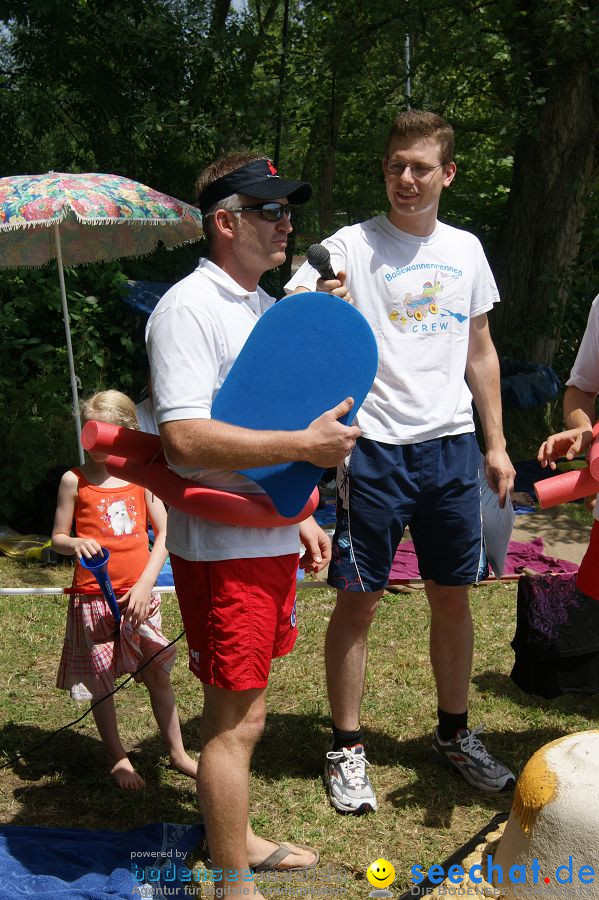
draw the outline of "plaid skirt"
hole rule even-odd
[[[74,700],[97,700],[114,690],[115,679],[127,673],[134,673],[157,652],[169,644],[161,629],[160,596],[152,594],[149,616],[135,628],[121,618],[119,639],[115,640],[116,624],[108,604],[101,594],[72,594],[69,603],[65,636],[57,677],[56,687],[69,691]],[[159,653],[150,665],[160,665],[167,673],[171,670],[176,658],[176,650],[173,645]],[[135,677],[136,682],[143,680],[143,673]]]

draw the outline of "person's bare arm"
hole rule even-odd
[[[63,476],[60,483],[55,517],[51,539],[52,549],[61,554],[69,556],[76,555],[79,559],[83,556],[88,559],[101,552],[101,545],[94,538],[76,537],[71,536],[72,526],[77,495],[78,485],[77,477],[72,471],[68,471]]]
[[[168,459],[176,465],[234,470],[299,461],[307,461],[321,468],[330,468],[340,463],[352,449],[360,432],[358,426],[344,426],[337,420],[350,411],[353,405],[353,398],[347,398],[312,422],[306,429],[298,431],[263,431],[248,429],[209,419],[191,419],[165,422],[160,427],[160,434]]]
[[[167,515],[165,505],[146,488],[145,495],[147,509],[154,533],[154,543],[146,566],[135,584],[124,596],[122,600],[128,602],[124,617],[135,627],[147,618],[151,603],[151,595],[158,576],[167,557],[167,553],[165,545],[166,537]]]
[[[565,431],[551,435],[543,442],[539,449],[537,458],[543,468],[548,465],[552,469],[556,469],[556,460],[563,456],[570,460],[587,450],[591,443],[593,423],[595,419],[595,403],[596,393],[588,392],[574,386],[568,386],[564,395],[563,404],[563,414],[566,427]]]
[[[320,573],[331,561],[331,539],[318,524],[312,516],[300,524],[300,539],[305,548],[305,552],[300,560],[299,567],[308,572]]]
[[[485,441],[485,469],[487,481],[492,490],[499,495],[499,504],[503,508],[508,493],[513,491],[515,472],[506,450],[506,441],[503,433],[499,365],[497,354],[490,334],[487,316],[483,314],[473,318],[470,323],[469,344],[466,371],[466,376],[480,420]]]

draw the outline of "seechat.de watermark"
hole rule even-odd
[[[473,864],[467,871],[459,864],[450,865],[446,871],[442,865],[432,865],[427,871],[419,863],[410,868],[413,894],[420,894],[423,890],[417,886],[426,880],[429,884],[437,886],[449,881],[437,892],[457,896],[466,895],[468,890],[476,891],[469,885],[467,889],[462,883],[466,875],[473,886],[485,882],[496,887],[506,884],[513,885],[512,893],[521,900],[548,900],[552,897],[573,896],[595,882],[597,877],[593,866],[586,864],[574,867],[573,856],[569,856],[567,862],[556,867],[555,871],[542,872],[540,861],[536,857],[530,865],[515,864],[505,871],[501,865],[493,863],[493,858],[490,854],[484,862]]]

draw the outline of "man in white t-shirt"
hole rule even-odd
[[[588,449],[592,441],[593,424],[596,420],[595,403],[599,388],[599,294],[592,303],[585,332],[582,339],[575,362],[570,374],[563,400],[563,415],[567,430],[550,436],[540,447],[538,457],[541,466],[556,469],[556,460],[563,456],[570,460]],[[576,585],[585,594],[599,601],[599,509],[596,500],[593,504],[594,520],[589,546],[579,568]]]
[[[379,366],[374,384],[356,419],[363,433],[347,462],[338,471],[337,522],[328,582],[337,588],[337,604],[330,621],[325,647],[329,698],[333,720],[333,746],[327,755],[326,774],[331,803],[341,812],[360,813],[376,809],[376,798],[368,775],[359,715],[366,671],[367,635],[405,527],[409,525],[431,609],[430,656],[437,686],[438,724],[433,740],[433,756],[481,790],[496,791],[515,785],[514,775],[490,755],[477,736],[481,729],[467,729],[467,702],[473,650],[473,631],[468,599],[468,585],[478,580],[483,564],[478,473],[480,454],[474,434],[472,399],[476,405],[486,442],[486,477],[502,504],[513,487],[514,471],[506,452],[502,426],[498,358],[490,336],[487,314],[500,297],[478,238],[436,220],[441,191],[452,183],[455,173],[452,126],[434,114],[411,110],[398,115],[386,143],[382,166],[390,212],[354,226],[343,228],[325,242],[337,280],[322,280],[307,262],[285,287],[290,291],[321,289],[347,298],[366,316],[378,340]]]
[[[146,338],[151,371],[154,412],[169,465],[182,476],[214,488],[249,493],[261,492],[256,484],[237,474],[235,470],[303,460],[324,468],[339,464],[354,444],[360,429],[336,421],[352,408],[351,397],[318,418],[302,431],[253,431],[211,419],[212,404],[229,371],[260,315],[275,302],[257,284],[262,273],[283,263],[292,213],[290,205],[308,201],[311,191],[309,184],[281,179],[271,161],[248,153],[224,157],[204,170],[196,183],[211,259],[202,259],[196,271],[167,291],[148,320]],[[247,889],[257,898],[249,868],[280,871],[314,868],[319,854],[311,848],[268,841],[254,834],[248,820],[250,758],[264,727],[266,690],[271,660],[290,652],[297,636],[295,599],[299,540],[307,547],[301,566],[318,572],[330,559],[330,540],[311,518],[299,526],[248,528],[210,522],[170,507],[168,521],[167,542],[190,655],[190,670],[203,682],[204,702],[201,727],[202,749],[198,769],[198,796],[205,823],[212,866],[223,870],[217,897]]]

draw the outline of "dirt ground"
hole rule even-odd
[[[527,514],[516,517],[512,534],[512,540],[525,542],[537,537],[542,537],[546,555],[566,560],[579,564],[584,556],[589,540],[591,528],[575,521],[557,507]]]

